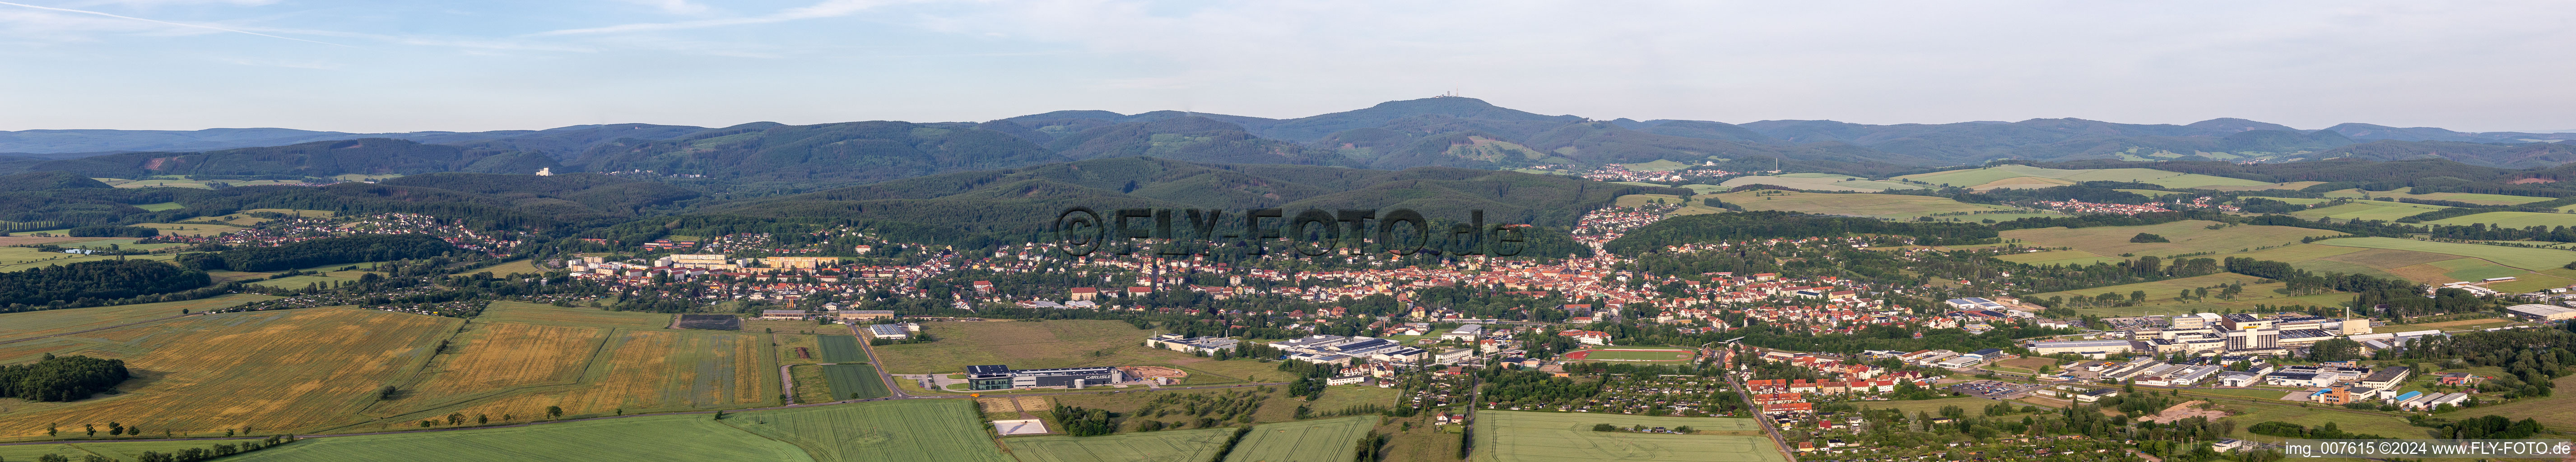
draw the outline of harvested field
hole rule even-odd
[[[70,337],[55,344],[91,356],[126,360],[140,378],[120,387],[125,393],[46,409],[0,415],[0,438],[41,436],[46,426],[73,423],[103,423],[113,420],[135,421],[140,416],[155,416],[149,427],[184,432],[215,432],[248,424],[273,431],[313,430],[365,420],[355,412],[375,400],[378,387],[396,382],[427,359],[438,339],[445,338],[461,321],[455,319],[347,308],[310,308],[304,309],[206,315]]]
[[[2426,241],[2380,237],[2361,237],[2332,239],[2316,242],[2324,245],[2405,250],[2453,255],[2482,259],[2499,264],[2534,271],[2556,269],[2571,261],[2576,261],[2576,251],[2510,247],[2474,244]]]
[[[2101,256],[2088,252],[2072,250],[2064,250],[2002,255],[1993,258],[2006,261],[2035,265],[2070,265],[2083,266],[2098,263],[2117,263],[2126,260],[2118,258]]]
[[[1041,436],[1004,439],[1003,443],[1012,448],[1012,454],[1022,462],[1200,462],[1210,459],[1235,431],[1230,427],[1205,429],[1126,433],[1095,437]]]
[[[453,413],[489,415],[496,419],[506,414],[523,420],[542,415],[547,406],[560,406],[567,418],[628,413],[748,407],[776,403],[780,394],[777,367],[763,335],[724,332],[616,328],[603,339],[595,354],[566,354],[567,362],[583,365],[578,382],[558,385],[537,385],[470,396],[466,400],[409,405],[387,420],[339,430],[349,432],[402,428],[417,421]]]
[[[2442,200],[2487,205],[2512,205],[2548,201],[2552,198],[2542,197],[2471,193],[2455,193],[2441,192],[2421,194],[2407,194],[2399,190],[2373,192],[2356,189],[2346,189],[2324,193],[2328,197],[2360,198],[2366,196],[2374,199],[2391,200],[2398,198],[2407,198],[2429,200]]]
[[[480,321],[520,322],[565,325],[647,328],[659,329],[669,325],[672,315],[663,313],[625,312],[579,307],[559,307],[541,304],[512,301],[495,301],[476,319]]]
[[[1719,190],[1755,184],[1765,184],[1811,191],[1839,191],[1870,192],[1905,189],[1926,189],[1922,186],[1890,181],[1875,181],[1853,176],[1818,173],[1792,173],[1772,176],[1750,176],[1731,178],[1717,185]]]
[[[2161,424],[2167,424],[2194,417],[2202,417],[2214,422],[2229,415],[2225,411],[2209,409],[2200,409],[2194,406],[2206,403],[2206,401],[2193,400],[2171,406],[2162,410],[2157,414],[2146,419]]]
[[[399,399],[369,408],[369,415],[391,416],[537,385],[570,385],[578,382],[587,363],[613,328],[551,325],[514,322],[470,323],[466,331],[457,337],[449,351],[440,355],[402,388],[411,390]],[[533,416],[539,413],[520,411],[512,414]],[[497,419],[504,412],[492,412]]]

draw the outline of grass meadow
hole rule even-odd
[[[37,337],[85,330],[150,319],[180,315],[182,310],[195,312],[234,306],[256,301],[274,299],[279,297],[249,294],[229,294],[203,299],[182,301],[7,313],[0,313],[0,325],[9,326],[5,333],[0,333],[0,341]],[[11,358],[0,356],[0,364],[15,363]]]
[[[1819,193],[1770,190],[1753,190],[1714,195],[1716,199],[1752,210],[1774,210],[1836,215],[1907,219],[1935,214],[1960,213],[1971,213],[1957,218],[1978,218],[1973,213],[1984,212],[2013,212],[2022,210],[2011,206],[1966,203],[1945,197],[1890,194]]]
[[[2563,213],[2499,211],[2474,214],[2432,221],[2427,223],[2442,225],[2468,225],[2482,222],[2492,227],[2500,227],[2521,229],[2536,226],[2560,227],[2565,226],[2576,226],[2576,214]]]
[[[1093,437],[1076,437],[1056,435],[1007,438],[1002,441],[1020,462],[1204,462],[1209,461],[1234,432],[1233,428],[1210,428],[1203,429],[1126,433]]]
[[[2073,250],[2061,250],[2003,255],[1994,257],[1999,260],[2035,265],[2066,265],[2085,266],[2097,263],[2117,263],[2125,260],[2120,258],[2100,256],[2089,252]]]
[[[2474,193],[2457,193],[2441,192],[2421,194],[2407,194],[2402,191],[2364,191],[2357,189],[2344,189],[2323,194],[2330,198],[2368,198],[2392,201],[2397,198],[2409,198],[2423,200],[2442,200],[2487,205],[2512,205],[2548,201],[2552,198],[2540,197]]]
[[[802,447],[818,462],[1010,462],[1010,458],[1001,453],[970,401],[945,399],[941,400],[898,400],[730,413],[719,422],[770,439]]]
[[[2569,411],[2576,408],[2576,393],[2558,392],[2549,397],[2529,398],[2498,405],[2484,406],[2459,411],[2444,415],[2455,419],[2482,416],[2490,414],[2503,416],[2517,420],[2528,418],[2534,419],[2553,430],[2576,428],[2576,412]],[[2576,390],[2576,379],[2575,375],[2555,379],[2554,384],[2559,389]]]
[[[1355,443],[1374,427],[1379,417],[1374,415],[1256,425],[1237,445],[1225,460],[1232,462],[1343,461],[1353,459],[1356,450]]]
[[[2165,256],[2205,252],[2224,254],[2254,251],[2258,248],[2294,245],[2303,237],[2338,235],[2333,231],[2281,226],[2239,225],[2213,230],[2206,228],[2218,222],[2195,220],[2188,220],[2154,225],[2134,226],[2110,226],[2079,228],[2045,228],[2001,231],[2000,236],[2021,241],[2022,246],[2067,247],[2107,257],[2125,254]],[[2157,234],[2171,242],[2134,243],[2129,240],[2140,233]]]
[[[327,462],[445,460],[528,460],[622,462],[644,460],[720,460],[809,462],[817,460],[795,445],[769,439],[731,427],[706,415],[670,415],[597,420],[520,427],[403,434],[347,436],[311,439],[224,459],[246,462]]]
[[[1473,458],[1477,462],[1703,461],[1726,462],[1784,462],[1788,460],[1766,436],[1694,434],[1690,435],[1592,431],[1593,425],[1606,423],[1622,427],[1640,425],[1672,427],[1691,426],[1698,430],[1750,433],[1760,429],[1752,419],[1660,417],[1608,414],[1485,411],[1477,414]]]
[[[1814,191],[1832,191],[1873,192],[1906,189],[1926,189],[1922,186],[1890,181],[1875,181],[1853,176],[1819,173],[1794,173],[1774,176],[1751,176],[1732,178],[1721,183],[1717,189],[1722,190],[1752,184],[1765,184]]]
[[[2350,203],[2310,209],[2293,212],[2290,215],[2313,220],[2319,218],[2331,218],[2339,220],[2375,220],[2388,221],[2451,207],[2383,201],[2363,201],[2357,200]],[[2285,201],[2296,203],[2313,203],[2326,201],[2326,199],[2309,199],[2302,201],[2292,201],[2293,198],[2280,198]]]
[[[2124,299],[2133,291],[2144,291],[2147,296],[2145,303],[2124,307],[2096,307],[2076,308],[2082,314],[2110,317],[2156,314],[2181,314],[2233,310],[2242,312],[2254,310],[2257,304],[2274,306],[2299,305],[2330,307],[2343,305],[2353,299],[2354,295],[2340,292],[2292,297],[2278,292],[2286,287],[2284,283],[2253,284],[2261,278],[2232,273],[2218,273],[2209,275],[2149,282],[2037,294],[2024,298],[2038,300],[2059,296],[2070,298],[2095,296],[2104,293],[2116,294]],[[2211,298],[2186,300],[2177,299],[2178,291],[2213,286],[2226,283],[2246,283],[2245,292],[2232,299],[2220,299],[2215,296],[2217,289],[2213,288]]]

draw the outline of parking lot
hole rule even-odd
[[[2046,385],[2013,383],[2007,382],[1981,380],[1960,383],[1952,385],[1946,388],[1952,391],[1988,399],[2005,400],[2020,398],[2026,396],[2032,392],[2046,387]]]

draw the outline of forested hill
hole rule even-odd
[[[316,142],[283,146],[235,149],[192,153],[139,152],[50,161],[34,165],[32,170],[69,172],[90,177],[139,178],[155,175],[278,175],[325,177],[346,174],[416,174],[451,171],[507,171],[501,163],[511,162],[504,151],[465,148],[392,139],[374,138]],[[479,162],[501,156],[494,162]]]
[[[1089,160],[1011,169],[945,174],[740,203],[694,214],[776,220],[817,220],[860,224],[920,235],[910,237],[945,243],[971,235],[1004,240],[1022,239],[1039,230],[1067,206],[1086,206],[1103,210],[1127,207],[1216,208],[1234,213],[1253,208],[1391,209],[1412,208],[1436,220],[1468,220],[1468,210],[1484,210],[1486,223],[1522,223],[1569,229],[1582,212],[1605,206],[1621,195],[1646,193],[1688,195],[1688,189],[1612,184],[1558,176],[1432,167],[1390,171],[1318,166],[1205,164],[1145,157],[1127,157]]]
[[[701,175],[752,183],[774,183],[793,186],[865,183],[949,172],[1004,168],[1067,160],[1064,156],[1004,132],[975,128],[975,124],[953,123],[931,124],[879,121],[798,126],[769,123],[748,124],[706,131],[667,140],[620,139],[597,146],[566,164],[585,171],[647,170],[667,174]]]

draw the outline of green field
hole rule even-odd
[[[179,315],[181,310],[198,311],[228,307],[256,301],[280,298],[272,296],[247,294],[229,294],[203,299],[183,301],[6,313],[0,313],[0,325],[9,326],[5,331],[0,331],[0,340],[10,340],[78,331],[155,318]],[[15,363],[7,357],[0,357],[0,364]]]
[[[820,366],[835,400],[875,398],[890,395],[882,379],[871,365],[863,364],[833,364]]]
[[[343,278],[315,275],[300,275],[254,282],[250,284],[285,289],[301,289],[317,283],[324,288],[330,288],[333,284],[346,283],[353,283],[358,279],[352,278]]]
[[[1002,440],[1020,462],[1203,462],[1209,460],[1235,430],[1228,428],[1204,429],[1125,433],[1093,437],[1074,437],[1057,435],[1009,438]]]
[[[2097,263],[2117,263],[2126,260],[2118,258],[2105,257],[2088,252],[2071,250],[2011,254],[1998,256],[1993,258],[2001,260],[2034,265],[2089,265]]]
[[[2357,189],[2344,189],[2323,194],[2330,198],[2357,198],[2366,197],[2382,200],[2393,200],[2397,198],[2408,198],[2426,200],[2442,200],[2487,205],[2512,205],[2547,201],[2552,199],[2545,197],[2520,196],[2493,194],[2440,192],[2421,194],[2407,194],[2400,190],[2384,191],[2364,191]]]
[[[1712,196],[1722,201],[1743,207],[1748,210],[1778,210],[1822,214],[1906,219],[1936,214],[1967,214],[1956,218],[1978,219],[1977,213],[2012,212],[2029,212],[2015,207],[1998,205],[1965,203],[1945,197],[1889,194],[1843,193],[1823,193],[1768,190],[1751,190]]]
[[[336,437],[307,440],[226,459],[247,462],[322,462],[448,460],[529,460],[622,462],[644,460],[712,460],[817,461],[794,445],[772,440],[725,425],[740,414],[719,422],[706,415],[653,416],[547,424],[523,427],[419,433]]]
[[[1673,427],[1690,426],[1702,431],[1759,432],[1754,419],[1665,417],[1604,414],[1479,411],[1475,423],[1473,461],[1482,462],[1699,461],[1736,462],[1783,462],[1787,460],[1767,436],[1719,435],[1701,434],[1689,435],[1591,431],[1593,425],[1605,423],[1623,427],[1638,425]]]
[[[148,211],[162,211],[179,209],[185,206],[176,202],[163,202],[159,203],[135,205],[136,207]]]
[[[1876,181],[1853,176],[1819,173],[1793,173],[1773,176],[1751,176],[1732,178],[1722,182],[1715,189],[1719,191],[1752,184],[1765,184],[1811,191],[1836,191],[1869,192],[1904,189],[1926,189],[1922,186],[1889,181]],[[1702,194],[1711,193],[1703,189]]]
[[[1661,159],[1644,163],[1621,164],[1623,168],[1633,171],[1642,172],[1658,172],[1680,170],[1693,166],[1693,164]]]
[[[2355,200],[2348,203],[2293,212],[2288,215],[2310,219],[2329,218],[2340,220],[2375,220],[2388,221],[2451,207],[2383,201]],[[2328,201],[2324,199],[2275,198],[2282,201],[2303,204],[2310,204]]]
[[[2153,225],[2135,226],[2106,226],[2082,228],[2052,228],[2007,230],[1999,233],[2002,237],[2019,240],[2022,245],[2032,247],[2067,247],[2107,257],[2124,254],[2166,256],[2204,252],[2222,254],[2252,251],[2257,248],[2296,245],[2303,237],[2339,235],[2332,231],[2282,226],[2236,225],[2214,230],[2208,228],[2217,221],[2186,220]],[[2171,242],[2134,243],[2129,240],[2140,233],[2157,234]]]
[[[874,402],[730,413],[720,422],[771,439],[797,445],[820,462],[1006,462],[1010,460],[997,449],[992,436],[968,400],[894,400]]]
[[[1183,384],[1194,385],[1251,381],[1255,377],[1284,378],[1274,364],[1245,360],[1221,361],[1142,346],[1143,339],[1153,334],[1120,321],[1104,320],[1055,320],[1040,322],[942,322],[924,323],[926,331],[939,333],[940,341],[875,347],[884,371],[901,374],[932,374],[961,372],[968,365],[1006,365],[1016,369],[1104,366],[1166,365],[1191,372]]]
[[[2090,306],[2077,308],[2082,314],[2109,317],[2157,314],[2180,314],[2228,311],[2254,311],[2257,304],[2273,306],[2300,305],[2328,307],[2341,306],[2353,299],[2354,295],[2340,292],[2294,297],[2289,297],[2278,292],[2287,286],[2282,283],[2252,284],[2260,278],[2232,273],[2219,273],[2187,278],[2036,294],[2023,298],[2031,300],[2042,300],[2060,296],[2068,298],[2089,297],[2104,293],[2116,294],[2124,300],[2132,291],[2144,291],[2147,296],[2145,303],[2124,307]],[[2184,301],[2176,298],[2179,291],[2201,287],[2209,287],[2232,282],[2246,283],[2245,292],[2232,299],[2219,299],[2215,294],[2218,290],[2213,288],[2211,298]]]
[[[2402,250],[2447,254],[2487,260],[2495,263],[2522,269],[2536,271],[2558,268],[2576,259],[2576,251],[2510,247],[2460,243],[2451,243],[2380,237],[2360,237],[2323,240],[2315,242],[2324,245]]]
[[[850,335],[819,335],[817,339],[818,349],[817,353],[821,362],[828,363],[850,363],[863,362],[867,360],[865,353],[860,345],[856,336]]]
[[[1362,416],[1257,425],[1237,445],[1225,460],[1232,462],[1248,462],[1345,461],[1353,459],[1356,450],[1355,443],[1377,424],[1378,416]]]
[[[2259,423],[2269,421],[2289,422],[2315,428],[2329,422],[2336,423],[2341,430],[2363,434],[2374,434],[2386,437],[2411,439],[2428,438],[2429,428],[2412,426],[2402,417],[2351,412],[2321,407],[2300,407],[2300,403],[2274,400],[2259,403],[2224,399],[2221,404],[2230,410],[2241,412],[2224,419],[2235,421],[2239,429],[2248,428]],[[2247,431],[2241,438],[2268,442],[2279,441],[2281,437],[2254,434]]]
[[[2074,184],[2089,181],[2118,181],[2146,183],[2171,188],[2189,188],[2215,186],[2244,187],[2272,185],[2267,182],[2139,168],[2095,169],[2056,169],[2017,165],[2001,165],[1993,167],[1957,170],[1900,176],[1895,179],[1938,185],[1965,187],[1982,190],[2003,187],[2043,187]]]
[[[2479,407],[2446,415],[2453,418],[2475,417],[2490,414],[2505,416],[2517,420],[2525,418],[2535,419],[2551,430],[2562,431],[2576,427],[2576,412],[2568,412],[2576,407],[2576,394],[2559,392],[2547,397],[2529,398],[2497,405]],[[2553,381],[2557,388],[2576,390],[2576,379],[2576,375],[2558,378]]]
[[[245,442],[257,442],[256,438],[236,441],[177,441],[155,442],[74,442],[70,443],[0,446],[0,461],[33,461],[45,455],[60,455],[75,461],[81,460],[86,456],[93,455],[127,461],[140,460],[142,452],[148,451],[164,453],[171,453],[189,448],[207,448],[216,444],[237,444]]]
[[[2526,228],[2534,226],[2560,227],[2565,226],[2576,226],[2576,214],[2564,213],[2501,211],[2474,214],[2432,221],[2427,223],[2442,225],[2468,225],[2478,223],[2484,223],[2492,227],[2517,228]]]
[[[117,256],[107,255],[86,255],[39,251],[29,247],[0,247],[0,272],[17,271],[47,266],[89,261],[114,260]],[[155,244],[135,245],[136,238],[108,238],[56,244],[66,248],[94,248],[103,250],[114,244],[126,249],[148,250],[177,245],[173,244]],[[167,261],[174,257],[170,254],[152,255],[128,255],[123,258],[133,260]]]

